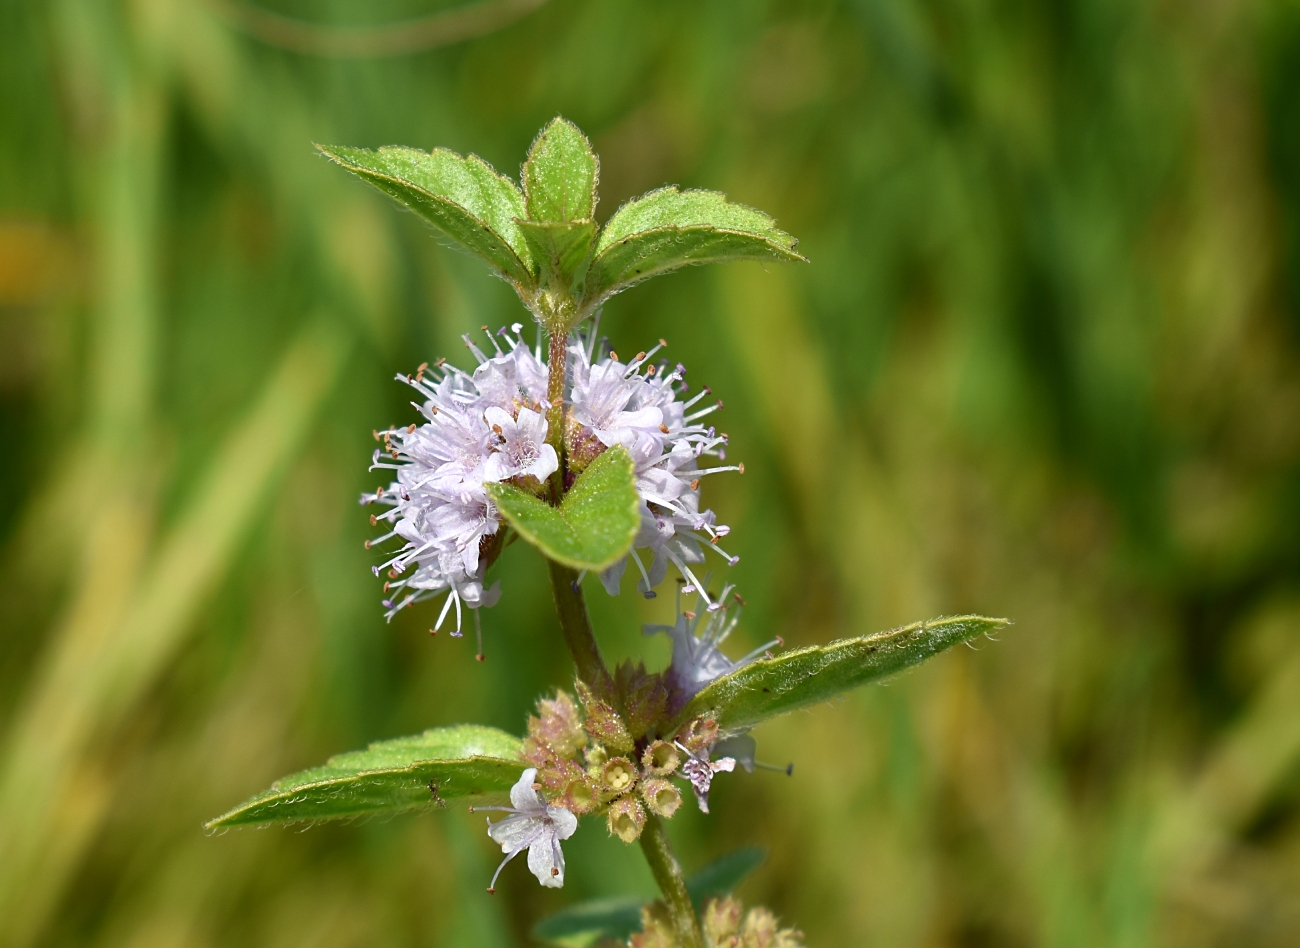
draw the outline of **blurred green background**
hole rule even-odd
[[[9,0],[0,6],[0,847],[0,942],[6,946],[527,946],[533,920],[580,897],[654,891],[640,857],[590,820],[570,843],[567,887],[545,892],[516,863],[493,900],[483,891],[497,856],[477,816],[441,811],[386,821],[204,836],[201,823],[286,773],[372,740],[467,720],[520,731],[535,696],[570,677],[538,556],[516,544],[497,567],[506,595],[485,617],[488,662],[474,662],[472,642],[427,635],[434,604],[384,624],[358,494],[373,487],[371,430],[416,418],[393,375],[441,355],[465,361],[461,332],[523,318],[513,294],[376,193],[313,155],[311,141],[454,147],[514,175],[535,130],[558,112],[581,124],[602,154],[602,220],[629,197],[663,183],[715,188],[776,215],[812,265],[695,269],[637,288],[608,304],[605,325],[620,352],[668,337],[670,352],[728,403],[721,422],[749,473],[705,487],[743,560],[726,574],[750,601],[735,655],[777,633],[795,646],[967,610],[1015,619],[1000,641],[954,651],[894,682],[761,728],[760,756],[796,770],[719,780],[712,818],[685,812],[669,826],[689,870],[741,844],[766,846],[769,860],[740,890],[804,929],[810,946],[1296,945],[1300,939],[1300,5],[1293,0],[1178,4],[1143,0],[746,2],[495,0],[458,14],[439,0],[276,0],[277,20],[233,0]],[[667,656],[638,626],[668,618],[672,597],[608,599],[591,580],[588,593],[608,656]],[[350,28],[413,19],[421,26],[374,34]]]

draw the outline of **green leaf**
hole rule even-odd
[[[594,216],[599,169],[598,159],[585,135],[572,123],[558,117],[539,133],[531,147],[521,175],[529,220],[561,223],[591,220]]]
[[[523,196],[514,184],[475,155],[464,157],[442,147],[429,153],[406,147],[384,147],[376,151],[351,147],[316,145],[323,154],[412,210],[456,245],[479,256],[503,277],[516,283],[532,283],[532,263],[526,243],[515,221],[525,215]]]
[[[768,215],[745,206],[729,203],[723,194],[710,191],[680,191],[674,186],[651,192],[624,205],[607,224],[600,238],[587,283],[588,306],[637,282],[686,265],[746,259],[786,261],[806,261],[795,249],[798,240],[778,228]]]
[[[760,847],[746,847],[723,856],[699,870],[688,879],[687,887],[697,911],[706,898],[728,894],[765,860],[765,851]]]
[[[521,220],[517,223],[538,270],[539,280],[543,285],[559,288],[572,295],[576,295],[585,275],[596,231],[595,223],[589,220],[570,223],[541,223]]]
[[[429,729],[422,734],[378,742],[363,750],[337,755],[323,765],[277,780],[272,787],[206,824],[208,830],[243,825],[333,819],[380,813],[389,814],[455,801],[488,803],[504,800],[526,766],[519,759],[521,739],[496,729],[475,724]]]
[[[634,469],[629,453],[620,446],[614,446],[601,453],[579,477],[557,508],[509,484],[501,483],[486,485],[489,494],[504,518],[523,538],[540,549],[549,558],[577,570],[602,570],[613,564],[628,552],[639,528],[641,502],[634,485]]]
[[[625,940],[640,928],[640,910],[645,900],[629,897],[591,900],[575,904],[540,921],[532,931],[537,939],[575,948],[583,948],[602,938]],[[749,847],[728,854],[701,869],[687,880],[687,888],[697,909],[706,898],[728,893],[763,861],[765,854],[761,848]]]
[[[723,732],[747,729],[776,715],[826,701],[847,690],[876,681],[921,662],[954,645],[1003,627],[1009,620],[969,616],[936,619],[865,637],[839,640],[823,646],[812,646],[756,661],[710,683],[692,699],[678,716],[677,725],[701,714],[714,717]]]

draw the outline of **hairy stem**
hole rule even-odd
[[[679,944],[685,948],[702,948],[703,941],[697,917],[687,888],[682,870],[673,852],[662,821],[657,815],[649,814],[640,839],[640,844],[668,908]]]
[[[612,694],[613,682],[594,635],[581,589],[577,582],[578,575],[573,569],[548,560],[548,566],[557,613],[565,640],[577,668],[579,678],[599,695],[606,696]]]
[[[563,494],[567,467],[566,447],[564,433],[564,399],[567,369],[566,335],[559,332],[552,332],[549,337],[549,351],[548,355],[549,371],[547,398],[550,404],[547,416],[548,430],[548,441],[556,452],[559,462],[558,468],[550,480],[553,505],[558,504]]]
[[[548,560],[548,565],[554,598],[562,631],[581,680],[599,694],[612,695],[613,682],[595,639],[576,572],[572,569]],[[682,870],[673,853],[660,817],[649,813],[647,822],[640,838],[642,849],[668,906],[679,941],[683,948],[702,948],[703,943],[697,919],[686,887]]]

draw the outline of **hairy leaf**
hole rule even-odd
[[[624,448],[616,446],[603,451],[582,473],[557,508],[509,484],[488,484],[487,490],[504,518],[524,539],[536,546],[549,558],[574,569],[599,570],[610,566],[628,552],[639,528],[641,503],[634,485],[632,460]]]
[[[518,225],[538,270],[539,280],[544,286],[553,286],[575,295],[585,276],[595,235],[596,225],[591,220],[568,223],[542,223],[518,220]]]
[[[794,250],[797,240],[777,227],[768,214],[728,201],[723,193],[708,191],[679,191],[675,186],[656,190],[623,206],[607,224],[598,243],[588,281],[587,298],[595,302],[637,282],[686,265],[745,259],[788,261],[806,260]]]
[[[539,133],[531,147],[521,175],[529,220],[540,222],[566,223],[593,219],[597,198],[596,192],[600,163],[584,134],[572,123],[557,117]]]
[[[422,734],[378,742],[363,750],[337,755],[323,765],[281,779],[265,791],[206,824],[208,830],[241,825],[333,819],[381,813],[389,814],[454,801],[466,802],[493,802],[507,799],[510,787],[516,782],[526,765],[519,760],[520,739],[496,729],[475,724],[429,729]]]
[[[624,940],[640,929],[640,910],[645,900],[630,897],[591,900],[575,904],[539,922],[533,929],[533,935],[540,940],[568,946],[588,946],[601,938]],[[765,854],[761,848],[751,847],[732,852],[705,866],[687,880],[687,888],[697,909],[706,898],[728,893],[763,861]]]
[[[515,219],[525,217],[523,196],[514,184],[475,155],[463,157],[442,147],[428,153],[410,147],[384,147],[376,151],[351,147],[316,145],[323,154],[415,212],[455,244],[479,256],[504,277],[519,284],[532,282],[532,259]]]
[[[970,615],[932,620],[865,637],[839,640],[823,646],[812,646],[756,661],[717,679],[698,693],[678,716],[678,724],[700,715],[714,717],[723,732],[746,729],[768,718],[828,700],[845,691],[878,680],[919,663],[952,646],[1005,626],[1009,621]]]

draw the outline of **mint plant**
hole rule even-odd
[[[732,855],[687,880],[663,827],[680,810],[686,786],[706,814],[711,783],[720,774],[758,767],[751,729],[770,718],[882,679],[1005,623],[973,615],[936,620],[774,655],[779,638],[734,661],[721,648],[739,621],[743,601],[729,584],[713,593],[705,561],[736,562],[721,544],[729,530],[700,502],[703,478],[744,468],[726,463],[727,439],[705,420],[718,407],[707,388],[691,393],[684,366],[656,359],[664,340],[624,361],[599,336],[600,305],[633,284],[686,265],[734,260],[803,261],[794,239],[760,211],[730,203],[721,193],[662,188],[624,204],[601,229],[594,220],[600,162],[579,128],[557,117],[536,138],[521,171],[522,189],[478,158],[440,149],[319,147],[322,153],[421,216],[442,239],[478,257],[511,286],[544,332],[547,345],[527,346],[521,322],[466,342],[478,365],[466,370],[440,360],[397,378],[419,394],[420,421],[378,432],[372,469],[391,470],[391,484],[361,498],[381,534],[366,545],[389,550],[374,572],[383,578],[385,615],[441,597],[432,629],[451,623],[453,636],[501,595],[487,575],[505,545],[519,538],[538,549],[547,563],[562,636],[577,669],[571,688],[540,699],[522,738],[476,724],[433,728],[417,736],[384,741],[291,776],[207,824],[211,828],[344,818],[460,803],[501,816],[486,829],[505,857],[487,887],[493,893],[502,867],[521,853],[542,886],[562,887],[565,875],[563,844],[584,822],[603,817],[608,833],[640,846],[662,893],[659,902],[576,905],[540,923],[535,934],[546,940],[606,938],[641,948],[792,948],[802,937],[759,906],[746,911],[727,893],[756,863],[751,850]],[[638,593],[653,598],[671,570],[678,576],[675,624],[645,627],[672,639],[671,666],[659,673],[629,662],[611,670],[602,658],[585,605],[582,579],[595,572],[609,595],[618,595],[631,565]]]

